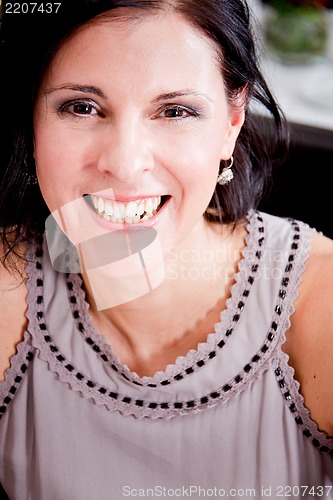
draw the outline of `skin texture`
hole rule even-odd
[[[172,13],[142,17],[140,22],[108,20],[100,21],[82,29],[64,45],[53,61],[41,87],[35,110],[35,156],[38,178],[42,193],[51,212],[86,194],[109,190],[115,198],[169,195],[170,199],[155,226],[163,249],[167,272],[165,281],[158,288],[134,301],[100,312],[94,306],[87,281],[86,286],[93,320],[125,364],[141,375],[151,375],[205,340],[225,305],[244,244],[245,230],[241,223],[233,233],[226,227],[213,226],[204,220],[203,215],[213,193],[221,159],[229,159],[245,115],[239,102],[231,107],[226,98],[223,79],[217,62],[216,47],[182,18]],[[307,265],[284,349],[289,355],[307,405],[320,428],[333,435],[332,397],[333,363],[332,333],[333,315],[331,300],[333,285],[333,242],[316,235]],[[0,361],[0,374],[5,370],[25,327],[25,287],[21,284],[15,295],[8,291],[16,281],[1,269],[0,326],[5,333]],[[223,262],[207,262],[197,257],[207,250],[225,255]],[[169,265],[171,256],[185,268],[185,278],[176,273],[176,279],[172,279]],[[198,270],[199,279],[191,279],[189,271]],[[214,268],[213,279],[204,278]],[[70,87],[86,86],[83,92]]]

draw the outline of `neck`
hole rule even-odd
[[[165,253],[164,258],[165,279],[156,287],[134,299],[99,311],[94,303],[92,289],[87,275],[83,276],[93,319],[102,334],[106,337],[121,360],[137,371],[146,374],[163,368],[169,362],[173,362],[177,356],[186,354],[189,349],[197,347],[198,342],[205,341],[208,334],[213,331],[214,325],[220,318],[220,314],[230,293],[231,287],[244,244],[245,230],[243,226],[232,232],[218,229],[207,225],[205,236],[187,241]],[[108,289],[114,291],[114,284],[110,281]],[[132,291],[133,280],[129,280],[128,285]]]

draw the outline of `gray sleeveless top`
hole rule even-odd
[[[227,306],[207,341],[152,377],[140,377],[122,364],[91,322],[80,276],[60,274],[52,269],[45,245],[32,249],[29,265],[28,328],[0,388],[0,481],[12,500],[119,500],[126,497],[160,498],[245,497],[333,498],[333,438],[320,431],[307,410],[287,358],[281,349],[309,248],[312,230],[301,222],[285,220],[253,211],[249,216],[247,242]]]

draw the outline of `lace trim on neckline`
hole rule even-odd
[[[262,373],[268,369],[276,350],[281,344],[281,328],[284,324],[283,317],[279,318],[282,311],[277,304],[275,314],[267,335],[261,347],[238,374],[222,386],[200,397],[190,400],[181,401],[177,395],[173,401],[159,401],[161,394],[156,394],[156,400],[145,400],[120,394],[109,388],[101,385],[95,380],[90,379],[62,354],[48,332],[44,317],[42,292],[43,282],[42,265],[36,261],[36,275],[32,283],[30,301],[34,295],[30,317],[34,323],[35,331],[32,341],[34,347],[39,350],[39,358],[48,364],[49,369],[58,376],[59,380],[67,384],[70,389],[80,392],[84,397],[90,399],[97,405],[104,406],[110,411],[117,411],[121,414],[137,418],[168,419],[178,416],[182,416],[192,413],[197,413],[203,410],[226,402],[240,393],[258,379]],[[278,304],[283,302],[287,295],[287,294],[279,295]],[[289,274],[293,268],[287,265],[285,272]],[[37,250],[36,255],[41,251]]]
[[[286,340],[286,333],[289,329],[291,325],[291,317],[295,310],[295,302],[299,294],[298,290],[302,281],[302,277],[309,255],[311,244],[311,239],[313,231],[305,224],[301,222],[290,220],[295,229],[292,246],[292,252],[289,257],[289,266],[295,260],[296,254],[300,251],[299,246],[299,237],[300,225],[305,229],[302,234],[303,239],[302,243],[301,256],[298,260],[298,269],[292,273],[292,282],[287,281],[287,286],[291,287],[291,296],[288,302],[288,310],[285,318],[281,326],[281,336],[277,352],[272,361],[275,374],[280,390],[296,423],[302,431],[305,437],[311,439],[312,443],[319,451],[329,453],[333,458],[333,436],[329,436],[326,432],[319,429],[316,423],[311,417],[310,410],[306,407],[304,398],[300,391],[300,384],[295,377],[295,370],[289,363],[289,355],[282,350],[282,346]],[[279,293],[280,297],[284,295],[284,278]]]
[[[5,372],[5,379],[0,381],[0,421],[6,412],[21,384],[32,360],[33,360],[34,354],[30,347],[30,343],[31,339],[30,335],[26,330],[23,340],[17,345],[17,351],[10,359],[10,367]]]
[[[247,233],[245,246],[242,251],[242,257],[238,266],[238,271],[235,275],[229,298],[226,302],[226,307],[220,315],[220,321],[214,325],[214,333],[208,334],[206,341],[198,344],[197,349],[190,349],[186,355],[178,356],[175,362],[168,365],[164,371],[159,371],[150,377],[146,376],[140,377],[137,373],[130,370],[113,351],[112,347],[92,322],[81,276],[72,274],[67,275],[67,287],[72,314],[78,330],[84,339],[103,361],[110,364],[113,370],[128,381],[140,386],[156,387],[169,385],[176,382],[197,371],[217,355],[220,350],[224,347],[231,336],[241,316],[248,298],[257,273],[264,243],[264,227],[263,220],[258,212],[252,211],[247,216]]]
[[[294,231],[290,253],[281,284],[271,326],[263,344],[255,356],[244,366],[243,371],[223,386],[203,397],[188,401],[160,402],[143,401],[117,394],[89,379],[68,361],[58,350],[47,330],[44,317],[43,302],[43,271],[40,259],[43,254],[40,241],[38,246],[32,245],[29,252],[30,257],[27,266],[29,288],[27,297],[29,325],[23,340],[18,346],[17,352],[11,359],[11,366],[6,372],[6,379],[0,383],[2,405],[0,413],[0,419],[4,414],[12,400],[34,356],[35,349],[39,350],[39,358],[48,364],[49,369],[56,374],[60,381],[67,383],[70,389],[78,391],[85,397],[90,399],[97,405],[103,405],[110,411],[118,411],[124,415],[130,415],[136,418],[169,418],[198,412],[225,402],[241,392],[259,378],[262,373],[272,366],[283,396],[300,429],[318,450],[333,456],[333,437],[318,429],[317,425],[311,418],[309,410],[305,407],[304,399],[299,390],[300,385],[294,378],[294,369],[288,364],[289,357],[280,349],[285,340],[285,333],[290,326],[290,317],[294,311],[294,303],[298,295],[298,288],[308,255],[311,242],[311,232],[306,224],[290,220]],[[300,226],[303,227],[301,248],[299,250]],[[30,335],[29,330],[35,333]]]
[[[162,418],[169,419],[174,417],[198,412],[225,402],[241,392],[255,381],[265,371],[277,361],[281,361],[281,346],[284,341],[285,330],[288,326],[289,318],[293,311],[293,303],[298,293],[290,283],[299,283],[300,273],[304,268],[307,252],[298,252],[298,241],[300,237],[300,230],[298,222],[290,221],[294,228],[293,239],[287,265],[285,269],[271,326],[262,346],[238,375],[216,390],[196,399],[185,401],[176,400],[163,402],[145,401],[118,394],[107,388],[99,385],[97,381],[89,379],[74,366],[59,350],[47,330],[44,316],[43,299],[43,273],[40,259],[44,251],[38,247],[36,251],[36,262],[30,262],[29,282],[28,309],[29,324],[33,329],[32,344],[39,352],[39,357],[48,364],[49,369],[58,376],[59,380],[68,384],[69,388],[79,392],[85,397],[92,400],[96,405],[103,405],[110,411],[118,411],[124,415],[130,415],[136,418]],[[313,431],[313,436],[319,441],[320,451],[333,451],[327,447],[332,442],[318,429]],[[305,238],[309,238],[309,231],[304,230]],[[297,383],[291,379],[291,385],[296,384],[297,389]],[[318,447],[315,440],[314,445]]]
[[[4,379],[0,381],[0,421],[6,412],[10,404],[13,400],[23,380],[34,357],[34,350],[31,346],[31,335],[29,332],[29,326],[32,320],[33,301],[31,297],[30,289],[35,287],[32,282],[35,271],[31,269],[35,264],[33,263],[36,253],[36,247],[35,243],[31,243],[26,254],[26,265],[28,290],[26,299],[27,309],[26,316],[29,322],[22,339],[17,345],[15,353],[10,357],[9,366],[5,371],[4,375]],[[40,245],[42,244],[43,238],[38,239]]]

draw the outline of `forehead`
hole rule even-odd
[[[186,75],[191,77],[193,81],[211,78],[212,74],[220,77],[220,57],[217,44],[182,16],[171,12],[159,12],[157,13],[123,17],[103,16],[78,29],[60,48],[50,65],[46,80],[60,80],[65,77],[70,80],[85,77],[89,74],[101,78],[106,81],[116,83],[121,69],[121,79],[135,75],[151,85],[155,80],[163,78],[167,87],[169,79],[174,84]]]

